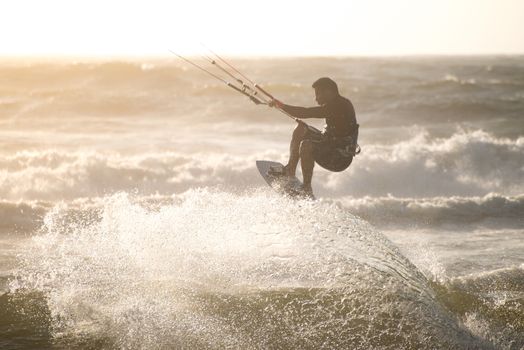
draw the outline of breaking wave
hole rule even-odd
[[[481,130],[471,132],[460,131],[447,138],[430,139],[426,132],[421,132],[406,141],[391,145],[363,145],[363,155],[357,157],[349,169],[347,176],[328,175],[326,189],[331,189],[330,195],[340,193],[358,196],[378,196],[390,194],[397,197],[469,196],[482,196],[492,192],[506,194],[520,194],[524,192],[522,180],[524,176],[524,139],[521,137],[515,140],[496,138]]]
[[[460,131],[447,138],[432,139],[424,130],[405,141],[390,145],[371,144],[363,146],[363,151],[345,173],[329,173],[317,167],[316,186],[331,197],[338,197],[346,195],[359,196],[429,197],[438,196],[483,196],[492,192],[506,195],[517,195],[523,193],[524,163],[524,137],[514,140],[495,137],[483,131]],[[104,195],[109,192],[137,190],[145,194],[158,192],[164,194],[183,191],[191,187],[223,185],[243,188],[261,183],[253,166],[255,160],[265,158],[284,160],[287,155],[270,149],[264,152],[245,156],[205,153],[152,152],[128,156],[117,153],[49,150],[20,152],[3,157],[0,161],[0,169],[3,169],[0,190],[6,199],[51,200]]]

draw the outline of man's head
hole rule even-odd
[[[331,101],[339,95],[338,88],[337,84],[331,79],[326,77],[322,77],[315,81],[312,86],[315,90],[315,94],[316,100],[319,105],[323,105]]]

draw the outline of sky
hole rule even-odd
[[[524,0],[322,0],[318,1],[300,0],[267,0],[258,2],[245,0],[193,0],[189,1],[129,0],[125,1],[107,0],[5,0],[0,3],[0,56],[166,56],[170,49],[182,54],[195,54],[202,51],[201,43],[223,54],[243,56],[289,56],[459,54],[524,54]]]

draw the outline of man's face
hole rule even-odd
[[[328,103],[332,95],[328,89],[317,88],[316,90],[315,88],[315,98],[318,104],[321,105]]]

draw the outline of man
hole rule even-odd
[[[292,135],[289,160],[284,169],[270,169],[269,173],[275,176],[294,176],[300,158],[303,177],[303,186],[302,190],[306,196],[313,196],[311,182],[315,162],[327,170],[338,172],[345,170],[351,163],[354,155],[358,153],[357,148],[358,126],[353,105],[347,98],[342,97],[339,93],[337,84],[329,78],[323,77],[314,82],[312,86],[315,92],[315,98],[320,107],[311,107],[307,108],[287,105],[277,100],[271,101],[269,105],[278,108],[299,119],[316,118],[325,118],[326,124],[323,132],[310,126],[300,120]]]

